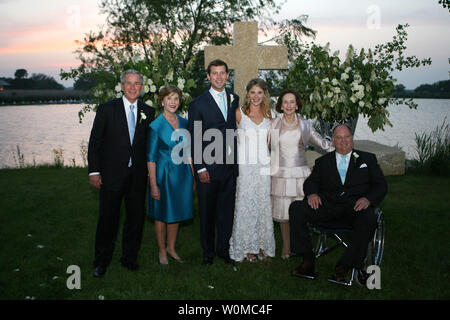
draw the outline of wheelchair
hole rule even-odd
[[[333,250],[340,247],[348,248],[348,242],[345,236],[351,233],[353,229],[333,229],[312,225],[310,225],[311,233],[317,237],[316,243],[314,246],[314,252],[316,259],[327,254]],[[377,218],[377,226],[372,239],[369,243],[366,257],[364,263],[364,270],[371,265],[375,265],[380,266],[382,261],[384,248],[385,232],[386,226],[381,209],[377,208],[375,210],[375,214]],[[352,270],[351,279],[344,285],[348,286],[352,286],[352,284],[355,280],[359,285],[364,286],[367,284],[362,281],[363,278],[354,267]],[[336,242],[332,245],[327,246],[327,239],[332,239]]]

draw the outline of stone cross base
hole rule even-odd
[[[354,148],[364,151],[374,153],[376,156],[379,164],[385,176],[394,175],[403,175],[405,172],[405,152],[395,147],[388,146],[371,141],[367,140],[354,140]],[[322,154],[316,151],[307,150],[306,154],[307,162],[311,169],[312,168],[316,159],[322,155]]]

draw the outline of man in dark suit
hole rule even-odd
[[[332,279],[337,282],[346,283],[346,273],[352,268],[362,269],[368,246],[376,227],[376,217],[373,209],[380,203],[387,193],[387,183],[374,154],[353,149],[353,138],[349,127],[345,125],[339,125],[333,131],[333,143],[336,150],[317,159],[311,175],[306,179],[303,186],[305,197],[303,201],[294,201],[289,208],[289,215],[291,231],[291,241],[292,251],[301,256],[303,260],[301,264],[292,271],[292,275],[312,279],[316,277],[314,270],[314,257],[308,223],[324,227],[335,228],[351,227],[353,231],[351,241],[336,265]]]
[[[99,190],[99,216],[96,233],[95,244],[94,277],[103,277],[111,261],[118,230],[122,200],[125,199],[126,217],[123,229],[121,265],[130,270],[138,270],[137,257],[141,243],[145,213],[145,201],[148,171],[147,173],[146,153],[148,130],[149,123],[154,119],[155,109],[137,100],[143,88],[143,76],[135,70],[127,70],[121,76],[121,86],[123,93],[123,97],[99,105],[96,114],[91,132],[88,148],[88,158],[89,180],[91,185]]]
[[[227,64],[220,60],[213,60],[207,68],[207,77],[211,84],[211,88],[192,101],[189,106],[188,116],[192,150],[197,187],[201,230],[201,243],[203,250],[203,264],[212,264],[215,255],[223,258],[226,263],[232,263],[229,254],[229,240],[231,236],[233,223],[236,185],[236,178],[238,174],[238,169],[236,153],[237,149],[235,132],[236,128],[236,120],[235,111],[239,104],[239,96],[225,89],[226,82],[229,78],[229,72]],[[215,230],[217,226],[217,245],[215,249]]]

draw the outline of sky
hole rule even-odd
[[[357,49],[374,48],[377,44],[390,41],[395,34],[395,29],[398,24],[409,23],[406,55],[416,55],[419,59],[431,57],[433,65],[394,73],[397,83],[404,84],[407,89],[413,89],[422,84],[449,79],[450,63],[450,12],[435,0],[286,0],[279,0],[284,3],[279,14],[273,18],[277,20],[295,18],[303,14],[308,15],[307,26],[318,32],[315,42],[325,45],[329,41],[332,52],[338,49],[343,57],[350,43]],[[99,30],[104,24],[105,16],[99,13],[98,0],[0,0],[0,77],[14,77],[15,69],[24,68],[30,73],[42,73],[52,76],[59,82],[66,86],[71,86],[73,81],[62,81],[59,76],[60,69],[67,70],[80,64],[74,52],[78,47],[77,40],[82,40],[86,33]],[[260,36],[260,41],[265,40]]]

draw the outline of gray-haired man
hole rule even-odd
[[[121,203],[125,200],[126,217],[123,229],[121,265],[131,270],[138,270],[137,257],[141,243],[145,213],[145,201],[147,181],[146,148],[149,123],[154,119],[155,110],[137,99],[143,90],[143,76],[135,70],[127,70],[121,76],[121,86],[124,96],[99,105],[94,121],[89,141],[88,156],[89,181],[91,185],[99,190],[99,218],[97,226],[95,242],[94,277],[103,277],[112,258],[119,225]]]

